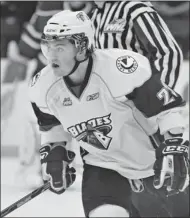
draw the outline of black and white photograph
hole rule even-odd
[[[74,1],[0,1],[1,35],[1,189],[1,217],[108,217],[161,218],[190,217],[189,208],[189,106],[190,22],[190,1]]]

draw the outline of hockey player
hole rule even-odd
[[[76,140],[83,149],[84,170],[82,184],[82,199],[86,217],[129,217],[131,213],[131,190],[139,191],[146,190],[150,196],[150,200],[157,201],[158,208],[161,201],[165,201],[167,207],[167,196],[176,193],[184,193],[183,198],[186,199],[185,191],[189,183],[188,166],[188,149],[189,143],[183,136],[185,123],[180,112],[185,104],[180,95],[173,91],[160,81],[158,74],[152,72],[147,58],[131,51],[118,49],[94,50],[93,39],[93,30],[91,21],[83,11],[73,12],[67,10],[54,15],[47,23],[44,29],[41,46],[43,53],[47,59],[49,64],[32,79],[29,90],[33,108],[38,120],[39,127],[41,131],[41,142],[42,146],[40,150],[43,175],[44,180],[49,180],[51,184],[51,190],[59,194],[63,193],[75,180],[75,170],[68,165],[73,161],[75,155],[70,149],[71,140]],[[151,136],[159,130],[164,139],[155,150],[151,142]],[[188,205],[185,200],[182,213],[188,215]],[[154,214],[158,217],[163,214]],[[154,191],[154,196],[150,195]]]

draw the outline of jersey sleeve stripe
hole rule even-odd
[[[31,47],[36,50],[40,50],[40,46],[39,43],[37,43],[33,40],[25,33],[24,35],[23,33],[21,37],[22,41],[23,41]]]
[[[22,40],[22,35],[24,35],[24,34],[28,36],[31,40],[38,44],[40,44],[41,39],[39,38],[34,37],[31,33],[32,32],[29,32],[27,28],[26,28],[22,34],[21,37]]]
[[[165,54],[164,51],[160,45],[149,24],[144,16],[145,15],[141,15],[136,21],[137,28],[143,33],[143,37],[146,37],[146,39],[139,38],[139,40],[143,40],[143,41],[147,40],[149,44],[146,46],[148,46],[147,50],[151,51],[157,59],[155,60],[154,64],[156,68],[158,71],[162,71],[163,69],[161,68],[163,64],[162,65],[163,60],[162,56]],[[141,37],[140,35],[139,37]]]
[[[132,35],[130,43],[130,47],[131,47],[133,51],[138,52],[138,51],[135,46],[136,40],[136,38],[135,33],[133,28],[131,31],[131,33]],[[140,53],[140,52],[139,51],[139,53]]]
[[[101,19],[102,21],[103,19],[103,21],[99,28],[100,33],[102,33],[104,27],[106,22],[106,21],[110,20],[107,18],[111,15],[112,11],[112,7],[110,3],[109,7],[105,8],[105,10]],[[105,42],[105,38],[103,41]],[[98,37],[99,39],[99,34]]]
[[[177,80],[177,78],[175,78],[177,73],[176,71],[180,63],[179,52],[176,48],[175,44],[171,38],[166,35],[167,34],[164,30],[160,25],[157,25],[159,31],[161,36],[165,42],[170,51],[170,64],[168,66],[168,73],[167,71],[165,82],[166,80],[166,84],[171,87],[173,86],[175,80]],[[152,18],[153,22],[159,24],[157,20],[157,19]]]
[[[118,35],[120,34],[113,33],[112,35],[113,37],[113,47],[115,48],[119,48],[123,47],[124,48],[125,46],[126,36],[126,34],[122,40],[122,36]],[[119,2],[118,7],[116,9],[115,16],[117,16],[120,20],[120,18],[124,18],[125,19],[123,16],[125,7],[127,4],[127,2]],[[112,45],[110,46],[111,48],[112,46]]]
[[[98,14],[94,22],[95,30],[95,44],[96,42],[95,46],[99,48],[101,48],[101,46],[99,40],[99,34],[100,22],[100,18],[101,20],[100,14]]]
[[[135,36],[133,30],[130,31],[130,27],[131,23],[133,20],[134,19],[142,13],[149,11],[153,11],[153,9],[148,7],[146,3],[140,3],[128,1],[126,1],[122,8],[119,16],[124,18],[125,20],[126,18],[126,24],[125,29],[121,37],[121,41],[123,49],[129,49],[137,52],[137,50],[135,46],[136,41]],[[130,43],[126,43],[126,38],[127,40]]]
[[[151,28],[158,40],[158,42],[164,51],[163,61],[163,65],[162,69],[163,69],[161,73],[161,77],[162,81],[164,81],[168,86],[169,80],[169,73],[173,73],[171,72],[172,68],[172,62],[175,57],[174,56],[174,52],[170,45],[169,44],[167,40],[167,38],[161,28],[157,27],[158,25],[155,24],[155,22],[150,15],[150,14],[145,13],[147,14],[144,15],[148,23],[152,25],[150,25]]]
[[[26,27],[27,31],[29,32],[31,36],[37,39],[40,39],[41,37],[41,33],[35,30],[34,26],[29,23]]]
[[[162,81],[164,81],[168,86],[169,84],[169,78],[172,78],[172,75],[174,78],[174,72],[171,72],[175,70],[175,66],[177,66],[177,58],[175,46],[173,44],[171,40],[169,43],[168,38],[162,28],[160,27],[157,28],[156,22],[154,21],[150,15],[150,14],[145,13],[147,14],[141,15],[142,19],[146,26],[148,30],[148,32],[150,36],[154,42],[156,46],[157,52],[161,54],[160,56],[162,56],[160,60],[159,61],[159,69],[157,68],[161,73],[161,75]],[[141,24],[139,24],[142,28],[142,22]],[[144,31],[144,28],[141,30]],[[155,59],[154,62],[156,61]],[[171,82],[170,85],[171,87]]]
[[[179,77],[179,74],[181,69],[180,69],[182,65],[183,59],[183,55],[181,50],[179,46],[174,38],[171,33],[167,26],[160,16],[157,14],[155,14],[156,19],[159,24],[160,22],[160,26],[162,26],[163,27],[165,31],[167,36],[172,40],[173,44],[175,47],[177,55],[177,59],[176,63],[177,62],[175,70],[175,75],[173,83],[171,83],[171,78],[170,81],[169,86],[173,88],[174,88]]]
[[[147,5],[146,3],[142,3],[132,2],[133,1],[129,2],[129,4],[127,5],[129,9],[128,12],[127,17],[127,21],[128,25],[131,25],[131,21],[132,23],[134,19],[135,19],[141,14],[149,12],[154,12],[154,9],[152,7],[148,6]]]
[[[126,19],[126,24],[123,32],[121,36],[121,39],[120,39],[123,49],[129,49],[127,48],[126,39],[130,42],[131,40],[132,39],[127,37],[127,36],[129,32],[129,22],[128,18],[126,18],[128,13],[129,13],[129,5],[130,1],[126,1],[123,5],[121,9],[119,14],[119,18],[121,18]]]
[[[116,5],[115,4],[113,8],[112,6],[109,14],[107,17],[107,19],[105,19],[103,28],[105,25],[106,24],[107,24],[114,19],[115,14],[117,11],[120,4],[120,3],[119,1]],[[112,45],[114,42],[115,44],[114,40],[114,36],[113,35],[114,33],[111,34],[110,40],[108,40],[108,33],[106,33],[105,36],[104,44],[104,48],[107,48],[111,46],[108,46],[108,43]]]
[[[176,84],[178,80],[181,69],[183,59],[182,58],[183,56],[178,46],[175,44],[175,47],[177,51],[178,49],[177,56],[178,62],[175,72],[174,80],[172,84],[170,82],[169,84],[169,88],[170,86],[173,90],[174,89]],[[171,79],[170,80],[171,82]]]

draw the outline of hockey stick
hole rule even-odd
[[[42,186],[30,193],[21,199],[4,209],[1,213],[1,218],[5,216],[15,210],[23,205],[34,198],[42,193],[48,189],[49,189],[50,185],[50,183],[48,182],[46,183]]]

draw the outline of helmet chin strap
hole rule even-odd
[[[78,67],[80,63],[84,62],[85,61],[90,57],[88,55],[84,60],[80,61],[77,60],[75,56],[75,61],[76,61],[74,66],[70,73],[66,76],[64,77],[68,77],[74,73]]]
[[[89,54],[88,54],[86,49],[86,57],[82,60],[78,61],[80,60],[77,60],[77,54],[75,57],[75,64],[72,70],[71,71],[66,77],[68,77],[74,73],[78,67],[80,63],[84,62],[85,61],[89,58]],[[87,49],[88,43],[88,41],[86,41],[85,44],[85,48]],[[78,52],[82,52],[84,47],[82,48],[81,46]]]

